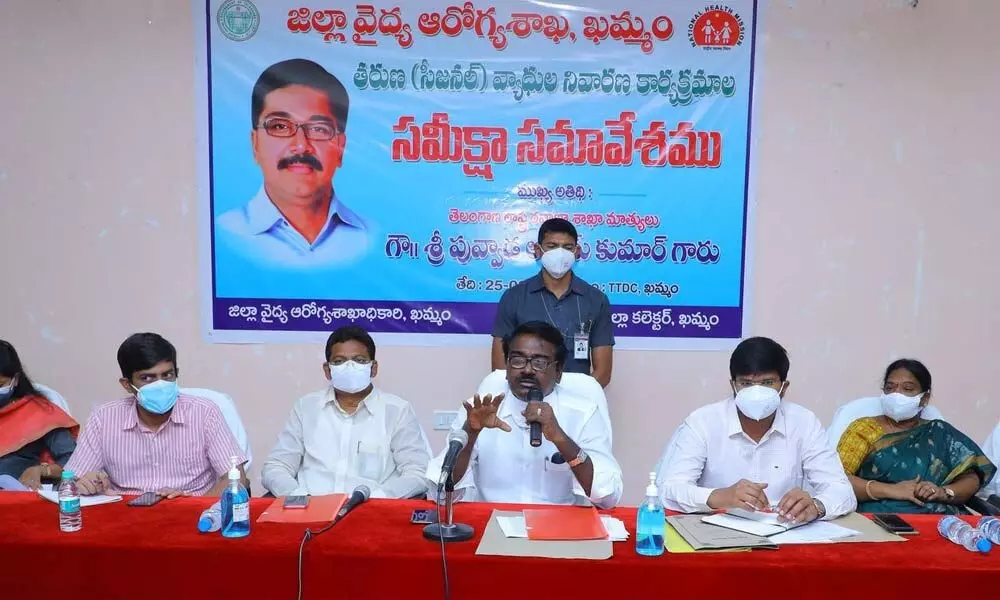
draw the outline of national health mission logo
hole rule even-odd
[[[718,4],[708,6],[705,10],[697,13],[689,23],[688,32],[689,41],[693,47],[701,47],[707,50],[730,50],[734,47],[743,44],[745,32],[744,23],[740,16],[727,6]]]
[[[217,25],[224,36],[233,41],[241,42],[249,39],[254,36],[258,29],[260,22],[260,14],[255,5],[249,0],[228,0],[219,7],[217,14]]]

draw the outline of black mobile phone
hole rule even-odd
[[[309,497],[305,495],[298,495],[294,496],[284,496],[283,508],[288,509],[303,509],[307,507],[309,502]]]
[[[411,519],[411,524],[432,524],[438,522],[438,514],[436,509],[430,508],[432,509],[417,509],[412,512]]]
[[[889,514],[881,513],[872,515],[873,521],[884,529],[892,533],[899,535],[916,535],[920,533],[907,522],[896,514]]]
[[[164,498],[157,492],[146,492],[126,503],[130,506],[144,507],[153,506]]]

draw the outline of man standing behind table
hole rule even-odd
[[[423,475],[429,459],[429,446],[412,407],[405,400],[374,387],[372,380],[378,373],[375,342],[365,330],[356,326],[345,326],[333,332],[327,340],[323,371],[330,385],[326,389],[308,394],[297,401],[286,424],[262,469],[262,484],[274,495],[319,495],[335,493],[349,493],[359,484],[368,485],[374,498],[394,498],[423,497],[427,487]]]
[[[531,321],[547,322],[561,332],[568,354],[564,371],[591,375],[605,388],[611,380],[614,340],[609,301],[605,294],[573,273],[572,268],[580,253],[576,228],[566,219],[554,218],[543,222],[538,233],[535,258],[540,260],[543,269],[539,273],[507,290],[500,299],[493,329],[492,369],[504,369],[503,341],[519,324]]]
[[[770,338],[757,337],[744,340],[735,348],[730,361],[730,383],[735,397],[700,408],[688,416],[676,433],[661,461],[658,485],[666,508],[686,512],[705,512],[717,509],[740,508],[754,510],[770,510],[774,499],[780,518],[796,522],[834,518],[856,510],[856,498],[838,456],[828,445],[826,433],[815,415],[804,407],[782,400],[789,386],[787,378],[789,362],[785,349]],[[813,491],[815,497],[803,490],[803,486]]]
[[[602,508],[614,507],[622,495],[622,472],[611,451],[609,423],[600,415],[595,401],[574,394],[559,384],[567,354],[561,332],[548,323],[535,321],[518,325],[503,342],[507,383],[504,393],[481,398],[477,395],[463,404],[465,413],[452,426],[453,431],[463,428],[469,440],[458,456],[453,473],[458,498],[465,498],[467,490],[475,490],[477,500],[491,502],[562,504],[592,503]],[[428,465],[427,478],[437,482],[446,450]],[[542,443],[538,448],[530,445],[530,424],[536,422],[541,426]],[[540,389],[544,402],[527,402],[531,388]]]
[[[242,484],[248,485],[242,465],[247,461],[217,405],[208,400],[179,394],[177,379],[179,373],[176,350],[167,340],[155,333],[137,333],[126,339],[120,346],[117,356],[122,375],[119,383],[130,396],[101,405],[91,415],[77,441],[77,447],[65,468],[78,475],[78,488],[82,495],[100,494],[108,491],[129,494],[156,492],[167,498],[191,495],[219,496],[228,484],[227,475],[234,463],[240,468]]]

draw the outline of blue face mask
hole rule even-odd
[[[140,405],[146,410],[152,413],[160,415],[167,413],[175,406],[179,393],[179,389],[176,382],[163,380],[159,380],[137,388],[137,399]]]
[[[13,395],[16,384],[16,380],[12,380],[8,385],[0,387],[0,402],[6,401]]]

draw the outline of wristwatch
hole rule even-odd
[[[567,463],[570,468],[574,468],[584,463],[588,458],[587,453],[581,448],[577,456],[572,460]]]
[[[818,519],[823,519],[826,515],[826,511],[825,507],[821,501],[815,498],[813,498],[814,505],[818,512]]]
[[[954,502],[955,497],[955,493],[951,488],[947,487],[943,487],[944,492],[947,497],[947,501],[950,503]]]

